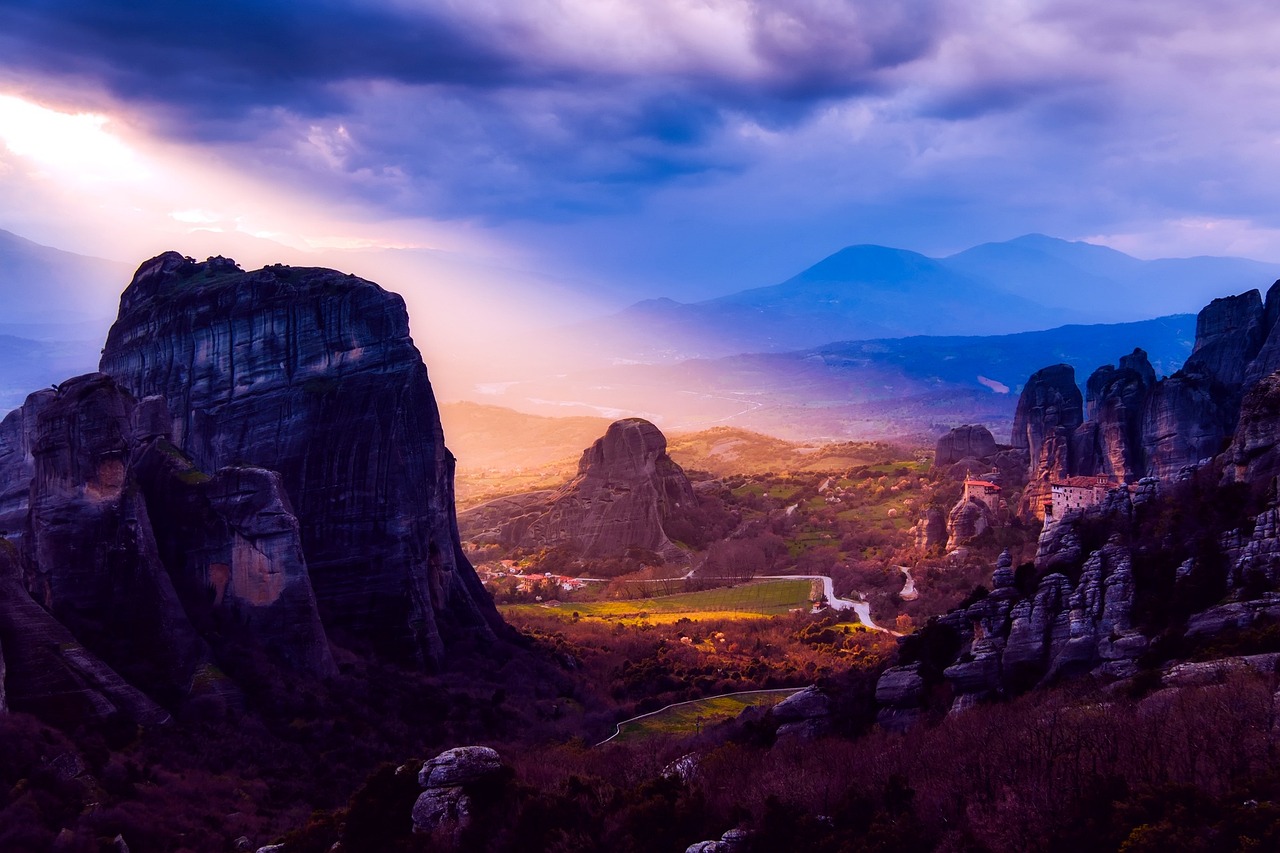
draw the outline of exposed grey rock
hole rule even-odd
[[[1202,636],[1214,636],[1228,630],[1237,630],[1251,627],[1262,619],[1275,620],[1280,619],[1280,593],[1269,592],[1254,600],[1235,602],[1209,608],[1190,617],[1187,622],[1186,637],[1191,638]]]
[[[436,788],[467,785],[493,775],[502,769],[502,762],[498,753],[491,748],[476,746],[465,746],[448,750],[425,762],[419,774],[419,784],[428,788]]]
[[[1229,532],[1222,537],[1222,543],[1231,563],[1228,579],[1231,586],[1239,587],[1251,582],[1260,582],[1273,587],[1280,583],[1280,508],[1272,506],[1256,517],[1252,534],[1246,538],[1237,530]]]
[[[979,460],[993,456],[997,451],[996,441],[986,426],[969,424],[955,427],[937,440],[933,465],[935,470],[945,468],[967,458]]]
[[[143,264],[121,298],[120,314],[109,335],[100,366],[139,398],[158,394],[169,400],[173,441],[202,471],[213,472],[231,465],[278,471],[296,517],[318,604],[325,622],[367,637],[389,652],[426,662],[440,660],[450,642],[505,633],[504,625],[459,546],[453,506],[453,457],[447,451],[426,370],[410,336],[403,300],[368,281],[329,270],[276,266],[245,274],[224,258],[196,264],[171,251]]]
[[[1079,538],[1075,531],[1075,526],[1083,514],[1081,510],[1072,510],[1065,513],[1052,524],[1046,524],[1038,540],[1035,566],[1042,571],[1057,571],[1078,565],[1084,556]]]
[[[31,713],[51,722],[67,726],[75,726],[87,720],[99,720],[117,714],[144,724],[164,724],[170,715],[146,696],[125,682],[117,673],[84,647],[68,630],[32,599],[23,585],[15,548],[7,542],[0,542],[0,646],[3,650],[5,700],[10,710]]]
[[[788,697],[773,707],[772,712],[774,719],[784,723],[789,723],[820,718],[829,716],[831,711],[830,699],[818,686],[811,686]]]
[[[461,833],[472,825],[471,799],[459,785],[451,787],[434,787],[426,790],[419,796],[412,809],[413,832],[438,834],[455,843]]]
[[[1133,481],[1145,468],[1142,454],[1142,422],[1145,399],[1154,382],[1154,372],[1144,351],[1136,348],[1133,353],[1120,359],[1120,367],[1104,366],[1095,371],[1086,382],[1086,410],[1088,421],[1076,430],[1073,436],[1072,472],[1078,474],[1111,476],[1122,482]]]
[[[461,835],[473,822],[472,801],[466,789],[470,786],[493,777],[502,771],[503,765],[497,752],[487,747],[467,746],[448,750],[425,762],[417,778],[425,789],[411,809],[414,833],[430,833],[436,840],[452,846],[457,844]]]
[[[1243,294],[1215,299],[1198,314],[1195,346],[1183,368],[1185,373],[1203,376],[1231,388],[1240,388],[1247,374],[1249,364],[1258,353],[1269,330],[1262,327],[1265,320],[1262,298],[1256,289]]]
[[[1012,556],[1006,548],[1001,553],[997,559],[997,563],[992,576],[992,588],[996,590],[1014,586],[1015,580],[1015,572],[1012,565]]]
[[[1273,653],[1223,658],[1209,661],[1180,663],[1171,665],[1162,672],[1161,682],[1163,687],[1194,687],[1222,683],[1235,673],[1252,672],[1267,674],[1275,673],[1280,662],[1280,654]]]
[[[723,834],[719,840],[697,842],[687,847],[685,853],[744,853],[749,847],[751,835],[748,831],[741,829],[730,829]]]
[[[877,722],[886,729],[899,730],[909,727],[919,718],[925,692],[924,680],[919,673],[919,663],[887,668],[881,675],[876,684],[875,699],[878,706]]]
[[[1162,479],[1173,479],[1181,469],[1218,453],[1231,433],[1234,423],[1235,409],[1231,400],[1225,398],[1209,378],[1198,374],[1180,373],[1159,382],[1147,396],[1144,405],[1142,425],[1143,456],[1146,461],[1144,474]]]

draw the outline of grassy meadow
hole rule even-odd
[[[809,611],[814,593],[814,582],[804,579],[790,580],[771,580],[694,592],[634,599],[568,603],[555,606],[543,604],[513,604],[500,606],[500,610],[509,618],[523,613],[552,614],[568,619],[592,620],[630,624],[645,622],[656,624],[673,623],[681,619],[696,620],[710,618],[761,618],[785,614],[797,609]]]

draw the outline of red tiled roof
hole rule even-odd
[[[999,491],[1001,487],[992,482],[983,480],[964,480],[964,486],[979,486],[993,488]]]
[[[1059,481],[1053,481],[1050,483],[1051,487],[1055,486],[1081,488],[1097,488],[1099,487],[1108,488],[1120,485],[1109,478],[1104,477],[1076,476],[1072,476]]]

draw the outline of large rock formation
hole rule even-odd
[[[168,439],[170,420],[164,398],[154,397],[138,402],[107,375],[91,374],[66,381],[55,390],[34,395],[0,427],[10,447],[29,449],[0,456],[0,479],[13,493],[24,483],[28,497],[25,514],[16,500],[0,518],[0,533],[10,540],[25,569],[2,598],[27,622],[48,611],[42,631],[75,638],[131,682],[172,706],[201,695],[234,696],[235,690],[215,666],[216,650],[206,637],[227,623],[238,625],[237,633],[292,669],[321,676],[336,672],[301,551],[297,523],[275,473],[232,466],[209,475],[196,468]],[[49,666],[35,647],[21,641],[5,644],[11,671]],[[56,697],[38,705],[49,716],[59,716]]]
[[[584,557],[618,557],[635,548],[656,553],[670,560],[685,559],[685,553],[670,541],[664,526],[697,506],[697,499],[683,470],[666,453],[666,438],[655,425],[637,417],[613,422],[604,435],[582,454],[576,478],[557,491],[532,494],[485,504],[465,513],[461,523],[469,539],[535,547],[540,545],[565,546]]]
[[[1270,288],[1265,304],[1257,291],[1215,300],[1199,312],[1194,350],[1180,371],[1158,382],[1144,351],[1139,349],[1119,360],[1119,367],[1108,365],[1095,370],[1086,384],[1085,421],[1071,425],[1076,417],[1074,377],[1068,365],[1057,365],[1035,373],[1026,385],[1015,416],[1013,444],[1028,450],[1030,483],[1019,506],[1024,517],[1038,516],[1048,492],[1048,482],[1070,476],[1106,476],[1118,482],[1133,482],[1146,476],[1167,480],[1221,452],[1235,431],[1245,393],[1280,367],[1280,282]]]
[[[449,642],[468,637],[493,637],[503,623],[459,546],[453,506],[453,458],[446,448],[427,372],[410,337],[403,299],[367,281],[330,270],[275,266],[247,273],[225,258],[196,263],[170,251],[143,264],[122,296],[119,316],[108,337],[100,368],[139,398],[158,394],[168,399],[173,443],[203,472],[231,465],[275,471],[297,520],[301,545],[325,625],[349,630],[392,652],[425,661],[440,661]],[[270,595],[280,581],[268,579],[253,595]],[[239,526],[235,541],[264,537]],[[249,563],[259,559],[236,547]]]
[[[1075,381],[1075,369],[1065,363],[1044,368],[1032,375],[1024,387],[1016,408],[1011,441],[1013,447],[1026,453],[1030,461],[1027,480],[1019,509],[1026,516],[1037,515],[1049,490],[1049,482],[1071,474],[1071,436],[1084,420],[1083,399]]]
[[[1241,406],[1238,425],[1230,447],[1225,455],[1224,482],[1270,483],[1280,472],[1280,371],[1267,376],[1254,385],[1245,397]]]
[[[1144,405],[1148,392],[1155,383],[1154,371],[1144,351],[1136,348],[1132,354],[1122,357],[1118,368],[1107,364],[1092,374],[1086,384],[1086,422],[1076,429],[1072,442],[1072,467],[1076,470],[1087,470],[1125,482],[1135,479],[1145,470],[1142,439]]]
[[[983,425],[963,425],[952,429],[937,440],[933,465],[935,470],[944,470],[962,460],[971,458],[980,460],[994,456],[998,449],[994,438],[989,430]]]
[[[9,542],[0,543],[0,709],[33,713],[48,721],[68,727],[117,715],[146,724],[164,723],[170,716],[158,705],[131,685],[74,637],[64,626],[34,601],[24,587],[16,549]]]

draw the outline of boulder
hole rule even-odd
[[[430,834],[434,840],[448,847],[455,847],[459,844],[462,834],[472,825],[474,818],[470,787],[498,776],[503,770],[502,760],[496,751],[486,747],[466,746],[448,750],[425,762],[417,777],[424,790],[415,803],[411,814],[414,833]]]
[[[772,708],[772,714],[775,720],[785,723],[828,717],[831,712],[831,700],[818,686],[811,686],[786,698]]]
[[[425,762],[419,774],[419,784],[426,788],[437,788],[467,785],[491,776],[501,770],[503,765],[499,754],[491,748],[476,746],[465,746],[448,750]]]

